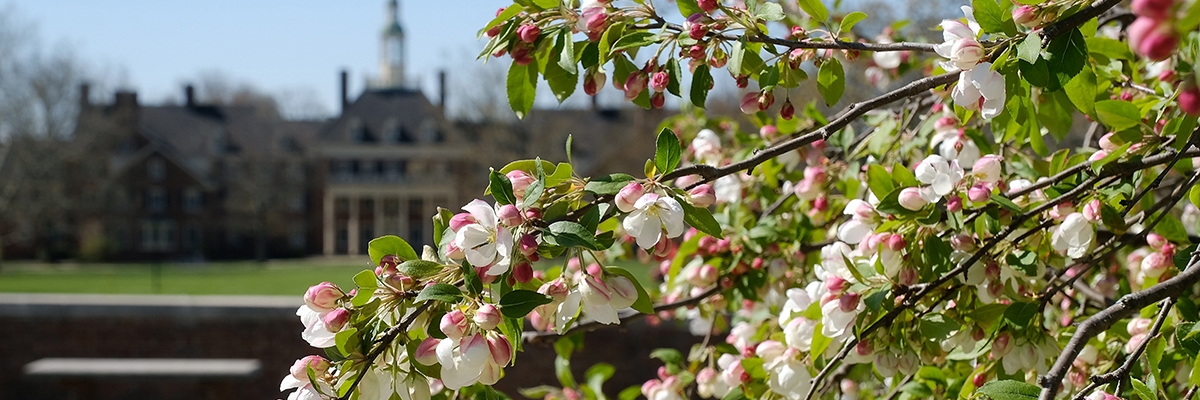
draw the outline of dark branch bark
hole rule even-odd
[[[911,51],[934,52],[935,45],[930,43],[908,42],[886,43],[869,43],[841,41],[812,41],[808,40],[798,41],[759,35],[745,35],[747,42],[769,44],[786,47],[790,49],[830,49],[880,52],[899,51]],[[649,30],[663,28],[681,33],[686,31],[681,25],[667,22],[656,22],[647,24],[633,25],[633,29]],[[706,37],[730,41],[740,41],[742,36],[713,32],[706,33]]]

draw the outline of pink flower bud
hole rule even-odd
[[[670,80],[669,75],[665,72],[658,72],[652,75],[650,82],[650,87],[653,91],[657,92],[661,92],[666,89],[668,85]]]
[[[1150,247],[1155,250],[1161,250],[1162,246],[1168,243],[1166,239],[1160,235],[1156,233],[1149,233],[1147,236],[1147,242]]]
[[[1105,150],[1099,150],[1094,153],[1089,157],[1089,161],[1098,161],[1103,159],[1107,157],[1110,153],[1109,151]]]
[[[951,237],[951,247],[955,250],[967,252],[973,251],[976,246],[975,242],[970,236],[964,235],[956,235]]]
[[[593,97],[598,92],[599,88],[603,87],[606,82],[606,75],[600,70],[596,69],[586,74],[583,87],[586,94]]]
[[[644,73],[639,71],[630,74],[624,82],[625,100],[630,101],[636,98],[646,89],[648,82],[648,76]]]
[[[342,308],[338,308],[331,311],[324,316],[322,320],[327,330],[331,332],[338,332],[342,330],[349,320],[350,314],[348,310]]]
[[[501,225],[512,227],[521,225],[522,221],[522,213],[514,204],[507,204],[500,207],[497,213],[498,218]]]
[[[795,109],[793,105],[790,101],[790,99],[786,99],[782,106],[780,113],[781,118],[786,120],[790,120],[794,117]]]
[[[952,213],[961,211],[963,208],[963,201],[961,197],[957,195],[952,195],[947,198],[947,211]]]
[[[557,303],[564,301],[569,293],[569,290],[566,284],[560,279],[557,279],[553,281],[544,283],[538,290],[538,292],[549,296]]]
[[[901,206],[911,211],[918,211],[924,207],[929,203],[921,196],[919,188],[909,187],[901,191],[898,199]]]
[[[531,43],[537,40],[537,39],[540,34],[540,28],[535,25],[523,25],[518,28],[517,33],[518,37],[525,42]]]
[[[465,314],[460,310],[455,309],[445,314],[442,318],[439,326],[443,333],[449,338],[455,340],[460,340],[467,331],[469,327],[469,323]]]
[[[468,213],[459,213],[452,216],[449,225],[452,231],[457,233],[461,228],[467,225],[472,224],[478,223],[472,215]]]
[[[536,181],[535,178],[524,171],[520,170],[514,170],[507,173],[506,176],[512,184],[514,193],[519,199],[524,197],[524,194],[529,185]]]
[[[1040,23],[1040,19],[1037,17],[1035,8],[1028,5],[1023,5],[1013,10],[1012,16],[1013,21],[1019,25],[1031,28],[1036,26]]]
[[[856,293],[846,293],[839,298],[839,309],[844,312],[851,312],[855,310],[859,306],[860,298],[860,294]]]
[[[762,110],[759,106],[758,97],[759,99],[759,92],[752,92],[746,94],[742,99],[740,103],[740,108],[743,113],[748,114],[753,114]]]
[[[769,91],[765,92],[759,96],[758,101],[759,109],[764,111],[771,107],[774,103],[774,96],[773,92]]]
[[[711,13],[717,9],[719,4],[717,0],[699,0],[698,3],[699,7],[706,13]]]
[[[498,335],[488,335],[486,340],[492,360],[498,365],[505,366],[511,361],[513,352],[511,344],[506,337]]]
[[[1100,148],[1109,152],[1114,151],[1119,147],[1110,141],[1114,134],[1113,132],[1109,132],[1104,135],[1099,139],[1098,143]]]
[[[430,336],[421,342],[415,352],[415,360],[423,365],[430,366],[435,364],[438,362],[436,353],[436,349],[441,340]]]
[[[530,208],[524,211],[524,215],[526,220],[536,220],[542,218],[542,213],[540,209],[536,208]]]
[[[986,155],[977,160],[972,169],[972,172],[982,180],[989,183],[994,183],[999,181],[1002,170],[1003,159],[996,155]]]
[[[981,202],[985,202],[989,200],[992,192],[990,188],[982,184],[976,184],[968,189],[968,199],[975,203]]]
[[[305,304],[312,310],[318,312],[323,312],[335,309],[338,305],[338,301],[345,296],[344,292],[334,284],[329,282],[324,282],[310,287],[305,294]]]
[[[1200,114],[1200,87],[1190,82],[1183,86],[1177,98],[1180,110],[1194,117]]]
[[[464,259],[465,255],[461,249],[452,241],[448,242],[445,251],[446,257],[455,260],[459,260]]]
[[[952,117],[943,117],[935,121],[934,127],[937,132],[941,132],[958,129],[958,123],[956,119]]]
[[[1011,345],[1011,336],[1007,331],[997,336],[993,344],[992,351],[993,357],[997,359],[1004,357],[1006,355],[1012,350]]]
[[[477,311],[474,317],[475,324],[482,330],[492,330],[498,326],[502,319],[500,312],[493,304],[483,304]]]
[[[674,249],[673,242],[670,240],[661,240],[655,244],[653,248],[652,253],[655,257],[666,257],[671,254]]]
[[[1085,218],[1093,222],[1099,221],[1101,218],[1101,209],[1102,205],[1099,200],[1093,200],[1085,205],[1082,212]]]
[[[1175,51],[1179,41],[1179,35],[1175,31],[1171,21],[1167,20],[1158,20],[1146,17],[1139,17],[1128,27],[1127,32],[1130,44],[1135,52],[1153,61],[1163,60],[1171,56]]]
[[[835,276],[831,276],[825,281],[825,285],[827,289],[830,293],[839,294],[843,294],[846,289],[850,286],[848,281],[842,278]]]
[[[708,32],[708,28],[702,24],[691,24],[689,30],[689,35],[692,39],[697,40],[702,40]]]
[[[980,387],[984,385],[988,380],[986,374],[982,373],[976,375],[972,378],[972,382],[975,387]]]
[[[715,192],[712,186],[708,184],[702,184],[695,187],[689,191],[689,201],[696,207],[705,208],[710,206],[716,202]]]
[[[907,242],[902,236],[898,234],[894,234],[888,239],[887,244],[888,248],[894,251],[900,251],[907,247]]]
[[[329,362],[321,356],[311,355],[297,360],[291,367],[289,371],[294,378],[304,382],[309,382],[308,371],[309,366],[313,369],[314,375],[319,377],[325,374],[330,366]]]
[[[1145,318],[1132,318],[1127,324],[1127,331],[1130,335],[1134,335],[1141,334],[1148,332],[1153,322],[1152,320]]]
[[[900,284],[909,286],[913,285],[917,283],[919,279],[919,272],[915,268],[909,267],[902,267],[899,273],[898,279]]]
[[[665,104],[665,95],[661,92],[655,92],[650,95],[650,99],[651,107],[655,109],[661,109]]]
[[[636,301],[638,297],[638,292],[635,284],[630,279],[623,276],[615,275],[608,279],[607,285],[611,291],[613,306],[629,305]]]
[[[532,265],[528,262],[521,261],[515,265],[513,271],[513,275],[512,275],[517,282],[524,283],[530,282],[533,277],[533,272]]]
[[[614,201],[617,208],[623,212],[631,212],[635,209],[635,205],[645,192],[641,184],[631,181],[623,188],[618,193]]]
[[[1173,262],[1170,258],[1159,252],[1154,252],[1146,256],[1141,262],[1141,269],[1144,275],[1151,278],[1159,278],[1169,267],[1173,265]]]
[[[523,45],[523,43],[516,44],[509,55],[513,58],[515,64],[522,66],[528,65],[534,61],[534,57],[532,55],[532,50],[529,46]]]
[[[1134,0],[1131,6],[1131,10],[1137,15],[1143,17],[1159,20],[1165,20],[1169,18],[1172,9],[1176,2],[1175,0]]]

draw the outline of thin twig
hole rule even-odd
[[[906,51],[935,52],[935,45],[931,43],[909,42],[881,43],[873,43],[842,41],[815,41],[805,40],[801,41],[749,34],[742,36],[709,31],[705,36],[728,41],[739,41],[744,37],[747,42],[770,44],[795,49],[827,49],[850,50],[881,52]],[[633,25],[631,29],[648,30],[664,28],[679,33],[688,31],[681,25],[662,21],[652,23]]]

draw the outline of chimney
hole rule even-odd
[[[348,74],[347,70],[343,69],[340,73],[340,97],[341,113],[344,114],[349,104],[348,93]]]
[[[442,113],[445,114],[447,102],[446,101],[447,92],[446,83],[446,75],[447,75],[445,70],[439,70],[439,105],[442,109]]]
[[[185,86],[185,96],[186,106],[190,108],[196,106],[195,95],[195,90],[193,85],[189,84]]]
[[[90,99],[89,101],[90,93],[90,86],[87,82],[79,84],[79,104],[81,108],[87,108],[90,104]]]

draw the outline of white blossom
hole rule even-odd
[[[1069,215],[1065,218],[1063,222],[1053,233],[1051,239],[1051,244],[1054,250],[1061,252],[1065,251],[1068,257],[1073,258],[1079,258],[1084,256],[1087,252],[1092,243],[1095,233],[1091,222],[1084,217],[1082,213],[1075,212]]]
[[[956,20],[944,20],[940,25],[943,30],[943,43],[934,47],[935,51],[941,56],[951,61],[942,63],[943,68],[950,71],[958,69],[969,70],[980,64],[985,55],[985,51],[977,38],[981,29],[974,19],[972,9],[965,6],[961,7],[969,22],[965,24]]]
[[[494,208],[483,201],[477,199],[462,208],[469,212],[476,222],[462,227],[456,234],[454,244],[465,253],[467,261],[476,267],[488,267],[485,274],[495,276],[508,272],[513,246],[513,238],[511,232],[499,226],[497,214]]]
[[[922,197],[929,202],[937,202],[943,197],[952,192],[964,176],[964,172],[957,161],[949,161],[938,155],[930,155],[919,164],[915,171],[916,178],[922,183],[929,185],[921,190]]]
[[[982,118],[989,120],[1000,114],[1004,108],[1006,92],[1004,77],[991,69],[991,62],[982,62],[975,68],[960,73],[958,82],[952,91],[951,96],[956,104],[968,110],[979,110]]]
[[[647,193],[637,200],[635,210],[628,215],[623,222],[623,226],[627,233],[635,238],[638,245],[644,249],[653,248],[663,237],[664,229],[667,238],[673,238],[682,235],[685,230],[683,208],[674,198],[667,196],[661,196],[651,193]]]

